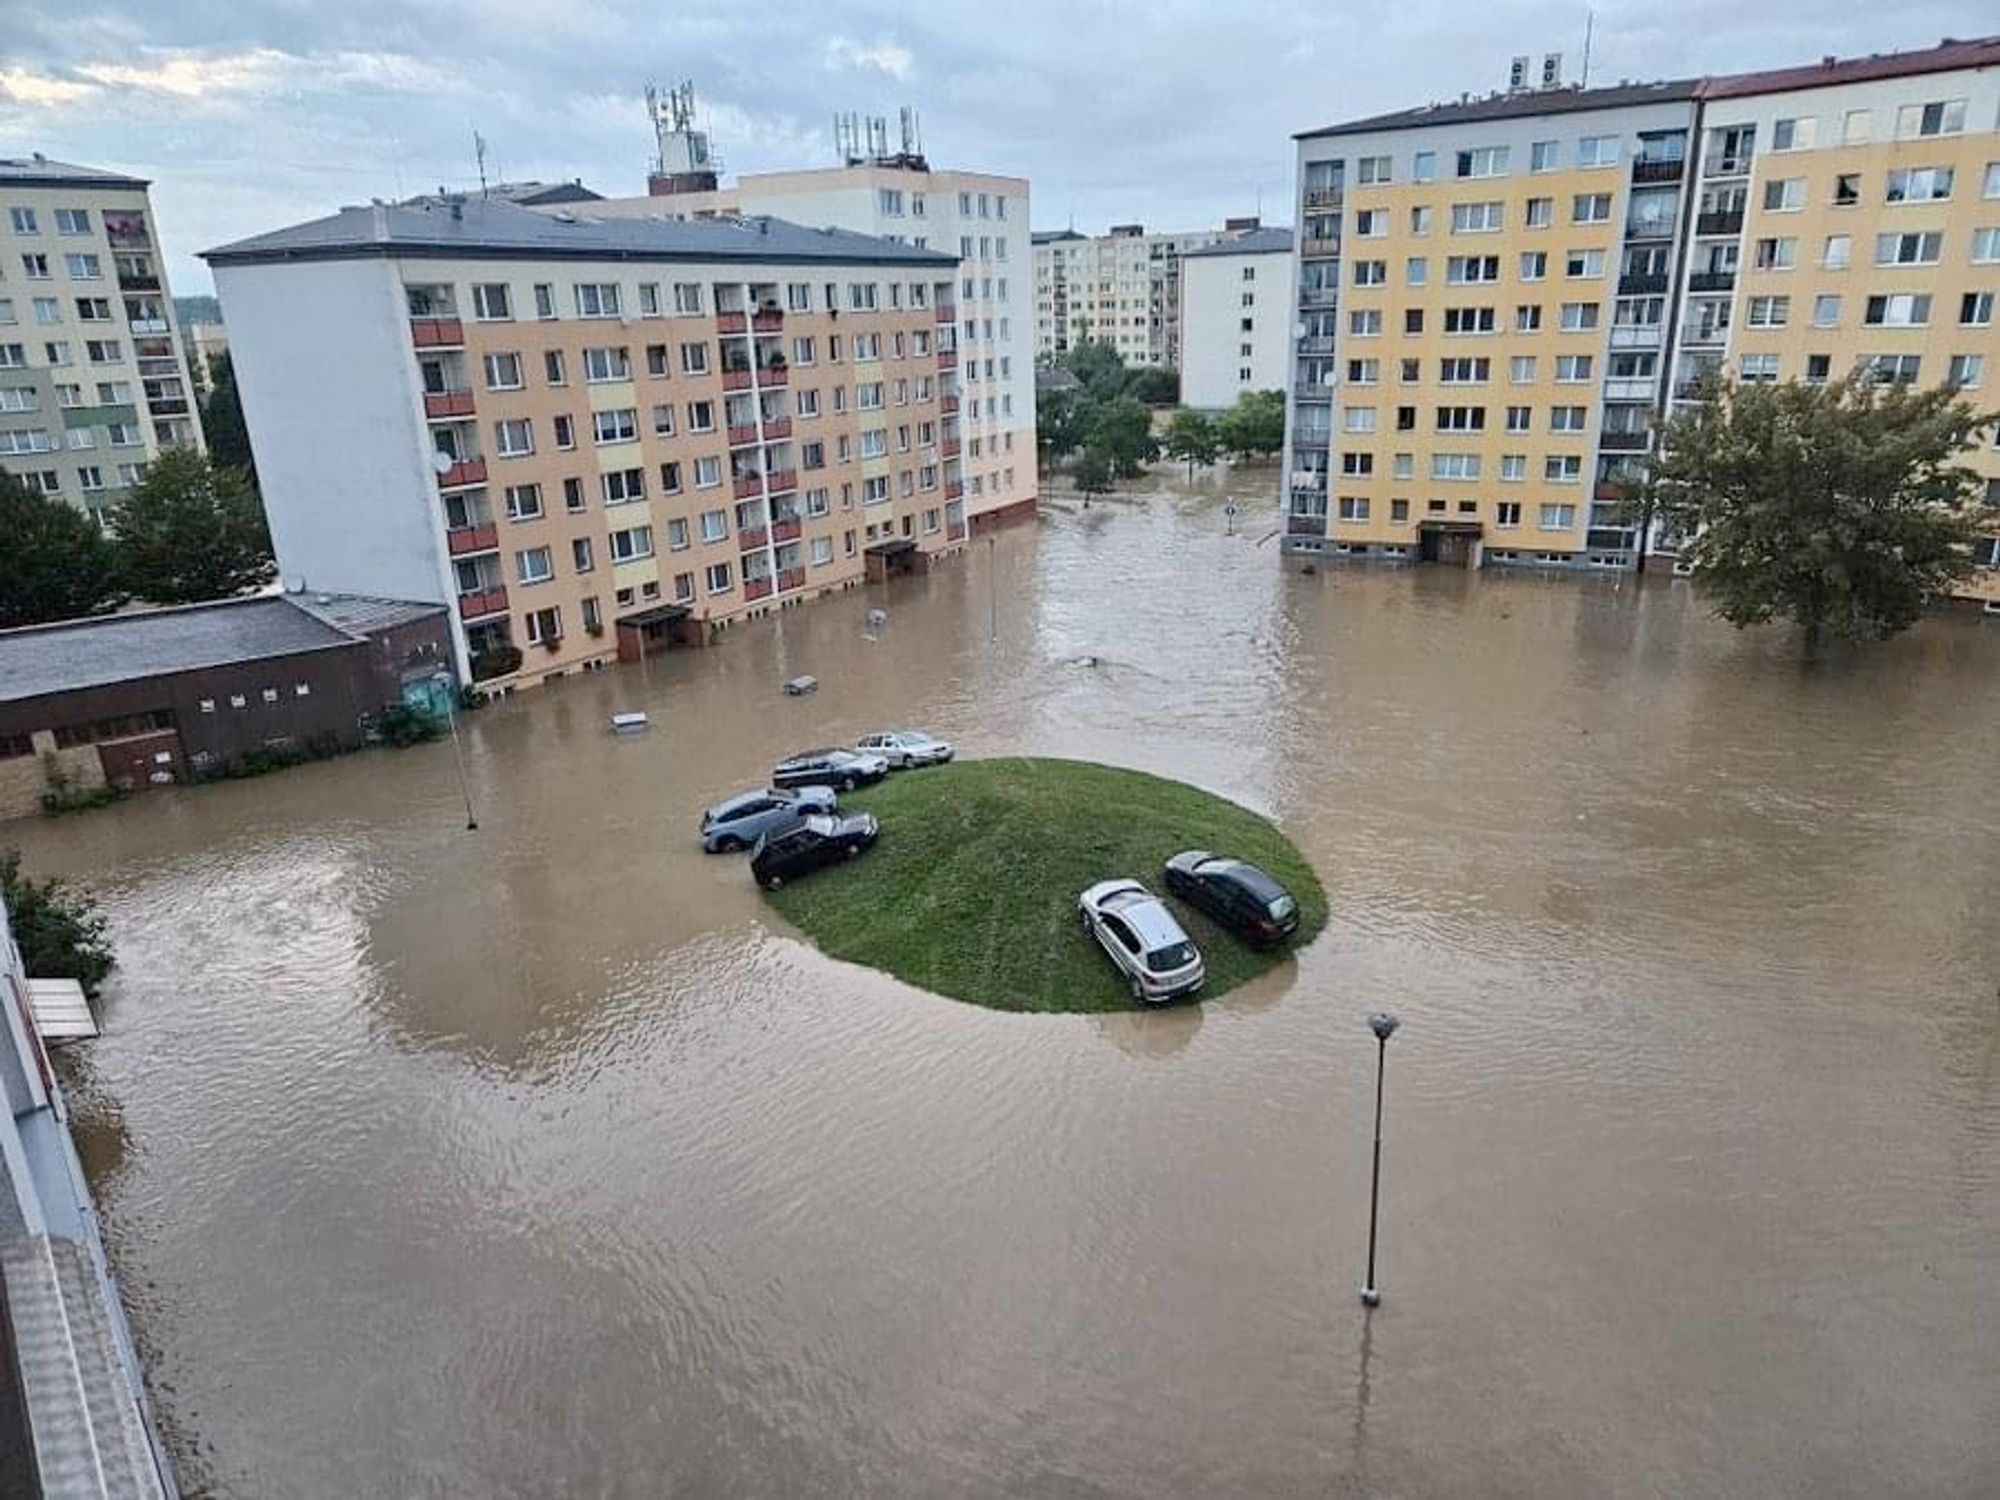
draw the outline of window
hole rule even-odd
[[[1449,453],[1433,453],[1431,460],[1431,476],[1433,480],[1478,480],[1481,470],[1481,457],[1477,454]]]
[[[1886,202],[1893,203],[1937,201],[1949,199],[1952,193],[1954,170],[1950,167],[1892,169],[1888,174]]]
[[[1357,337],[1379,336],[1382,330],[1382,312],[1378,309],[1366,309],[1364,310],[1351,310],[1349,316],[1350,334]]]
[[[1573,195],[1572,203],[1572,223],[1585,223],[1608,222],[1611,217],[1612,194],[1607,193]]]
[[[719,487],[721,480],[721,460],[714,456],[705,456],[696,458],[694,468],[694,481],[697,488],[703,489]]]
[[[36,323],[45,326],[60,324],[63,320],[59,300],[53,297],[38,297],[33,299]]]
[[[2000,263],[2000,227],[1982,227],[1974,230],[1972,238],[1971,258],[1974,264]]]
[[[1898,111],[1896,135],[1898,139],[1929,137],[1963,132],[1966,107],[1966,99],[1953,100],[1901,106]]]
[[[1807,355],[1805,380],[1810,384],[1823,384],[1829,379],[1831,362],[1830,356],[1822,354]]]
[[[1548,228],[1553,222],[1553,197],[1535,197],[1527,200],[1525,208],[1525,226],[1531,229]]]
[[[1503,501],[1497,503],[1495,507],[1496,526],[1503,528],[1515,528],[1521,524],[1522,506],[1519,502]]]
[[[1597,303],[1562,303],[1560,313],[1560,326],[1563,331],[1586,331],[1598,328],[1600,308]]]
[[[684,374],[695,375],[707,374],[709,367],[709,346],[704,342],[691,342],[680,345],[681,364]]]
[[[1879,234],[1876,239],[1875,264],[1879,266],[1904,265],[1929,265],[1938,263],[1942,247],[1943,236],[1941,232],[1928,232]]]
[[[1347,452],[1342,454],[1341,471],[1345,477],[1370,477],[1373,473],[1373,455],[1368,453]]]
[[[96,280],[102,277],[101,259],[94,253],[69,253],[64,256],[66,273],[71,279],[84,280]]]
[[[1444,331],[1448,334],[1479,334],[1492,333],[1495,329],[1495,319],[1494,308],[1490,307],[1447,307],[1444,314]]]
[[[1983,356],[1978,354],[1959,354],[1950,357],[1947,380],[1950,385],[1963,389],[1972,389],[1980,386],[1983,372]]]
[[[1527,475],[1527,456],[1523,454],[1507,454],[1502,457],[1499,477],[1504,482],[1525,482]]]
[[[1414,477],[1414,454],[1404,452],[1393,454],[1392,471],[1395,479],[1406,480]]]
[[[1545,279],[1547,272],[1547,253],[1539,251],[1522,252],[1519,259],[1519,278],[1525,282],[1539,281]]]
[[[1441,406],[1436,409],[1436,430],[1440,432],[1466,432],[1483,431],[1485,426],[1485,408],[1472,406]]]
[[[1773,125],[1772,150],[1778,152],[1809,149],[1814,143],[1816,120],[1812,117],[1778,119]]]
[[[1534,173],[1553,171],[1559,167],[1559,142],[1550,140],[1532,143],[1530,153],[1530,171]]]
[[[1542,307],[1538,305],[1517,305],[1514,325],[1517,332],[1536,332],[1542,328]]]
[[[575,448],[575,436],[573,419],[568,415],[558,415],[552,419],[554,441],[556,449],[567,451]]]
[[[565,509],[571,513],[581,513],[587,508],[581,479],[574,476],[564,478],[563,483]]]
[[[1571,279],[1589,279],[1602,278],[1604,271],[1604,251],[1595,249],[1585,250],[1573,250],[1567,253],[1565,260],[1565,276]]]
[[[544,514],[539,484],[530,484],[506,487],[504,493],[506,515],[513,521],[539,520]]]
[[[1570,483],[1581,482],[1582,458],[1577,455],[1552,455],[1545,459],[1544,476],[1545,482]]]
[[[1747,326],[1759,328],[1773,328],[1786,326],[1789,319],[1789,306],[1790,300],[1788,296],[1756,296],[1748,299]]]
[[[1982,198],[1989,200],[2000,199],[2000,161],[1986,163],[1982,186]]]
[[[1590,167],[1616,165],[1620,156],[1620,139],[1614,135],[1583,137],[1578,144],[1578,167]]]
[[[1863,322],[1869,326],[1912,327],[1924,326],[1929,323],[1932,299],[1930,294],[1893,294],[1871,296],[1867,299]]]
[[[573,569],[576,573],[587,573],[594,570],[594,561],[591,537],[576,537],[571,540]]]
[[[17,206],[9,209],[11,227],[17,235],[33,235],[39,233],[38,218],[33,207]]]
[[[1855,206],[1860,200],[1860,185],[1861,179],[1859,173],[1836,173],[1833,200],[1835,207]]]
[[[545,376],[546,383],[552,386],[561,386],[566,384],[566,369],[563,350],[547,350],[544,354]]]
[[[1564,531],[1574,529],[1577,506],[1569,503],[1544,503],[1539,506],[1539,529],[1546,531]]]
[[[1373,385],[1379,381],[1379,359],[1352,359],[1347,362],[1347,378],[1350,384]]]
[[[1440,364],[1440,380],[1446,384],[1484,384],[1489,378],[1491,360],[1486,357],[1472,357],[1460,356],[1441,359]]]
[[[1842,143],[1849,145],[1866,143],[1870,138],[1870,111],[1866,109],[1854,109],[1846,112],[1843,118]]]
[[[123,356],[122,344],[116,340],[88,340],[85,345],[87,358],[92,364],[103,364],[116,363],[122,360]]]
[[[1498,282],[1500,272],[1500,257],[1496,255],[1480,256],[1454,256],[1447,259],[1447,283],[1455,285],[1491,282]]]
[[[1822,268],[1831,270],[1846,269],[1851,263],[1851,235],[1832,235],[1825,238],[1820,264]]]
[[[1378,237],[1387,235],[1389,231],[1389,219],[1388,210],[1380,208],[1358,210],[1356,214],[1355,229],[1356,235],[1362,237]]]
[[[577,314],[580,318],[608,318],[618,316],[620,311],[619,286],[615,283],[577,283],[573,289]]]
[[[1579,405],[1559,405],[1550,408],[1550,431],[1560,433],[1580,433],[1587,430],[1588,407]]]
[[[1498,232],[1504,226],[1504,203],[1498,200],[1453,204],[1451,210],[1451,233]]]
[[[1456,152],[1456,176],[1460,178],[1489,178],[1504,175],[1508,169],[1509,147],[1493,146]]]
[[[1812,325],[1816,328],[1833,328],[1839,326],[1842,298],[1837,294],[1822,294],[1815,297],[1813,308]]]
[[[638,435],[636,409],[627,408],[593,412],[594,441],[598,446],[637,441]]]
[[[521,389],[524,384],[519,357],[516,353],[487,354],[484,359],[485,384],[489,390]]]
[[[1425,236],[1430,233],[1432,221],[1432,209],[1424,204],[1411,207],[1411,224],[1410,231],[1413,236]]]
[[[1765,211],[1793,211],[1804,207],[1805,179],[1801,178],[1769,179],[1764,185],[1762,204]]]
[[[1409,334],[1422,334],[1424,327],[1424,310],[1420,308],[1406,308],[1404,314],[1404,333]]]
[[[606,507],[640,501],[645,498],[644,471],[641,467],[604,472],[600,477],[603,499]]]
[[[1421,379],[1421,361],[1413,357],[1400,359],[1399,364],[1399,383],[1406,384],[1415,383]]]
[[[1991,326],[1993,319],[1995,294],[1990,291],[1964,293],[1961,299],[1959,320],[1960,326]]]
[[[1370,503],[1368,499],[1359,497],[1339,497],[1338,502],[1338,521],[1346,523],[1357,523],[1366,522],[1369,518]]]
[[[667,520],[667,540],[669,549],[675,551],[686,550],[690,544],[688,523],[684,518],[677,517]]]
[[[1377,429],[1377,409],[1370,406],[1350,406],[1342,408],[1342,428],[1344,432],[1361,434],[1374,433]]]
[[[533,452],[531,422],[526,419],[510,419],[497,422],[494,427],[496,448],[500,456],[507,457],[527,455]]]
[[[51,275],[48,258],[45,254],[23,254],[22,259],[25,275],[30,279],[49,279]]]
[[[473,301],[476,319],[486,321],[507,320],[511,318],[510,290],[507,284],[501,283],[475,284],[473,288]]]
[[[1387,284],[1386,261],[1378,260],[1358,260],[1353,262],[1354,284],[1358,286],[1377,286]],[[1247,324],[1250,320],[1242,320]]]
[[[1742,355],[1739,364],[1739,378],[1746,383],[1772,383],[1778,379],[1779,355],[1759,353]]]
[[[725,539],[728,534],[728,523],[725,511],[717,509],[702,512],[699,518],[701,539],[705,543],[714,543]]]
[[[610,553],[614,564],[644,559],[653,555],[652,531],[650,526],[638,526],[609,532]]]
[[[817,470],[825,467],[825,446],[823,441],[815,440],[802,443],[800,452],[802,469]]]
[[[1387,156],[1371,156],[1357,159],[1357,182],[1362,185],[1385,184],[1391,181],[1391,158]]]
[[[548,581],[554,577],[550,548],[539,547],[516,552],[517,579],[521,584],[534,584]]]
[[[627,348],[621,347],[586,348],[584,352],[586,379],[589,383],[619,382],[630,379],[630,369]]]
[[[691,432],[700,433],[715,431],[715,408],[712,400],[690,401],[686,406],[688,428]]]
[[[1435,181],[1437,166],[1436,151],[1419,151],[1413,155],[1412,170],[1412,180],[1421,183]]]
[[[662,316],[662,308],[659,284],[648,282],[639,284],[639,304],[642,317],[655,318]]]
[[[1912,354],[1876,355],[1867,358],[1862,362],[1870,378],[1879,384],[1914,384],[1918,379],[1920,368],[1920,357]]]
[[[672,403],[657,403],[652,408],[652,427],[657,436],[672,436],[675,430],[674,409]]]
[[[1537,357],[1532,355],[1519,355],[1510,358],[1509,377],[1511,384],[1530,384],[1537,378]]]
[[[1591,379],[1593,357],[1589,355],[1565,354],[1556,356],[1556,379],[1558,383],[1575,383],[1586,382]]]
[[[533,287],[537,318],[552,319],[557,316],[553,284],[539,283]]]

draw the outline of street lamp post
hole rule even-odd
[[[1363,1304],[1370,1308],[1380,1305],[1381,1297],[1376,1285],[1376,1261],[1381,1155],[1382,1108],[1387,1039],[1399,1028],[1400,1021],[1394,1014],[1384,1011],[1371,1014],[1368,1023],[1378,1042],[1378,1066],[1375,1105],[1369,1230],[1366,1279],[1360,1294]]]
[[[455,678],[441,677],[438,682],[447,690],[447,714],[453,749],[454,759],[466,813],[466,827],[470,831],[478,828],[457,722],[458,698],[458,685]]]
[[[996,537],[989,534],[989,587],[990,621],[989,641],[997,641],[997,572]]]

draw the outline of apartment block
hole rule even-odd
[[[143,476],[147,463],[167,446],[201,446],[185,352],[175,317],[145,180],[34,156],[0,158],[0,464],[33,487],[100,516]]]
[[[1208,411],[1225,409],[1245,392],[1284,389],[1290,376],[1295,312],[1292,283],[1293,235],[1288,229],[1266,228],[1185,252],[1180,258],[1180,403]]]
[[[1955,384],[1978,396],[2000,355],[1991,314],[2000,285],[2000,38],[1771,72],[1587,90],[1519,92],[1404,111],[1299,136],[1301,228],[1287,473],[1286,550],[1355,558],[1629,569],[1666,538],[1641,538],[1630,498],[1642,477],[1656,417],[1691,395],[1703,370],[1722,369],[1741,380],[1825,380],[1861,366],[1881,380]],[[2000,447],[1972,460],[2000,501]],[[1986,542],[1978,560],[1993,569],[2000,543]],[[2000,594],[1983,571],[1972,597]]]
[[[1088,237],[1071,230],[1036,233],[1033,237],[1036,311],[1036,358],[1048,361],[1088,339],[1110,345],[1128,365],[1179,369],[1181,357],[1181,258],[1191,252],[1258,229],[1256,218],[1230,219],[1220,230],[1149,234],[1141,224],[1113,225],[1104,236]]]
[[[720,186],[705,134],[692,128],[692,94],[683,88],[684,106],[670,114],[655,105],[660,150],[645,197],[608,199],[586,205],[593,218],[706,218],[766,215],[806,225],[831,227],[955,258],[958,271],[948,299],[956,309],[955,367],[942,373],[941,396],[961,452],[967,517],[975,528],[1033,514],[1037,490],[1034,378],[1028,307],[1030,187],[1021,177],[932,168],[914,136],[914,117],[905,115],[901,144],[892,150],[884,120],[845,120],[838,167],[741,175],[732,186]]]
[[[501,690],[600,665],[790,602],[926,565],[967,538],[965,458],[953,378],[959,367],[956,259],[926,249],[770,219],[683,220],[539,213],[501,201],[474,199],[357,208],[210,251],[282,576],[293,587],[453,604],[456,653],[465,676]]]

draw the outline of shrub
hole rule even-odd
[[[69,978],[80,982],[87,996],[94,998],[115,962],[106,931],[107,925],[93,898],[55,877],[39,883],[21,873],[19,851],[10,849],[0,854],[0,896],[10,912],[13,934],[29,974],[38,978]]]

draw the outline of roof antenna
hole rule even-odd
[[[473,133],[481,196],[484,200],[488,195],[488,186],[486,170],[487,144],[480,132],[476,128]]]
[[[1580,88],[1587,89],[1589,85],[1590,64],[1594,27],[1594,9],[1586,7],[1586,34],[1582,56]]]

